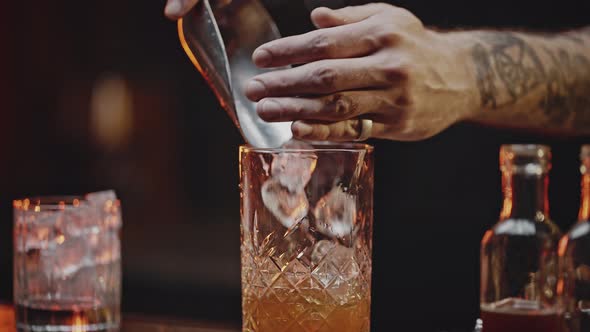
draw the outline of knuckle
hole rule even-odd
[[[332,113],[333,117],[341,119],[342,118],[348,118],[352,116],[355,111],[355,107],[353,101],[348,97],[341,94],[335,94],[327,100],[326,111]]]
[[[398,108],[407,109],[408,109],[414,106],[412,99],[410,95],[406,93],[402,93],[393,100],[393,105]]]
[[[335,113],[339,115],[340,116],[346,117],[350,112],[351,106],[350,108],[350,103],[348,100],[344,99],[338,99],[336,102]]]
[[[396,31],[396,27],[392,24],[380,24],[373,27],[371,33],[364,39],[369,39],[365,42],[375,44],[379,48],[383,47],[392,46],[396,44],[400,41],[400,35]]]
[[[365,46],[365,48],[370,50],[372,51],[379,50],[383,45],[382,46],[382,41],[376,36],[372,34],[368,34],[364,36],[363,36],[361,40],[360,41],[361,45]]]
[[[329,89],[334,87],[338,76],[338,74],[335,69],[328,67],[324,66],[320,66],[312,72],[313,78],[312,76],[312,81],[316,87],[321,88],[325,88]]]
[[[382,78],[386,84],[399,84],[407,81],[410,77],[412,70],[411,65],[406,63],[391,61],[385,61],[380,67],[380,71]]]
[[[303,114],[305,112],[305,108],[302,102],[299,102],[295,100],[289,103],[289,111],[294,114],[297,115]]]
[[[402,62],[397,65],[397,69],[393,71],[390,72],[394,79],[407,80],[411,77],[413,70],[413,65],[410,63],[406,62]]]
[[[331,38],[322,32],[315,35],[312,39],[310,44],[311,50],[315,55],[320,56],[329,56],[332,52],[334,47],[334,43]]]

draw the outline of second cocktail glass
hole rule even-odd
[[[16,319],[17,331],[114,332],[119,330],[120,322],[121,276],[121,257],[119,233],[122,225],[119,202],[113,192],[103,192],[80,197],[42,197],[14,201],[14,247],[15,251],[14,266],[14,299],[16,307]]]

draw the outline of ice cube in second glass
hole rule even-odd
[[[108,229],[119,229],[122,225],[122,221],[120,207],[120,202],[114,190],[105,191],[90,193],[85,196],[90,205],[98,207],[100,212],[100,218],[102,218],[100,225]]]
[[[110,200],[111,201],[115,201],[117,198],[116,194],[114,190],[106,190],[108,191],[95,192],[87,194],[85,197],[87,201],[94,205],[101,205],[105,203]]]
[[[108,264],[118,261],[120,258],[120,245],[117,232],[111,231],[105,231],[104,233],[92,236],[89,241],[93,252],[93,261],[95,265]]]
[[[87,239],[83,236],[65,236],[61,235],[58,239],[55,246],[55,250],[48,254],[46,258],[47,268],[52,270],[51,274],[59,279],[66,279],[75,273],[84,266],[91,263],[89,255],[90,255],[87,244],[86,245]]]

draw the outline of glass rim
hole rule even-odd
[[[248,144],[243,144],[239,146],[240,152],[270,153],[293,152],[312,152],[316,153],[318,152],[322,153],[327,152],[360,152],[362,151],[370,153],[374,150],[374,146],[365,143],[349,142],[306,142],[313,147],[309,148],[295,148],[285,147],[265,148],[255,147]]]
[[[19,198],[13,200],[13,209],[27,211],[30,209],[39,211],[48,211],[63,210],[65,206],[70,206],[77,207],[88,202],[86,200],[83,196],[75,195],[46,195],[48,196],[38,195],[39,196],[34,196]]]
[[[93,204],[83,195],[37,195],[28,197],[18,198],[13,200],[13,209],[19,211],[50,212],[54,212],[74,209],[91,208]],[[120,206],[120,199],[116,199],[111,201],[113,206]]]

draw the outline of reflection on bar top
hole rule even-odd
[[[194,322],[169,320],[153,318],[149,318],[139,315],[124,315],[122,332],[239,332],[239,330],[210,324]],[[15,332],[15,328],[14,311],[12,306],[8,304],[4,304],[0,303],[0,332]]]

